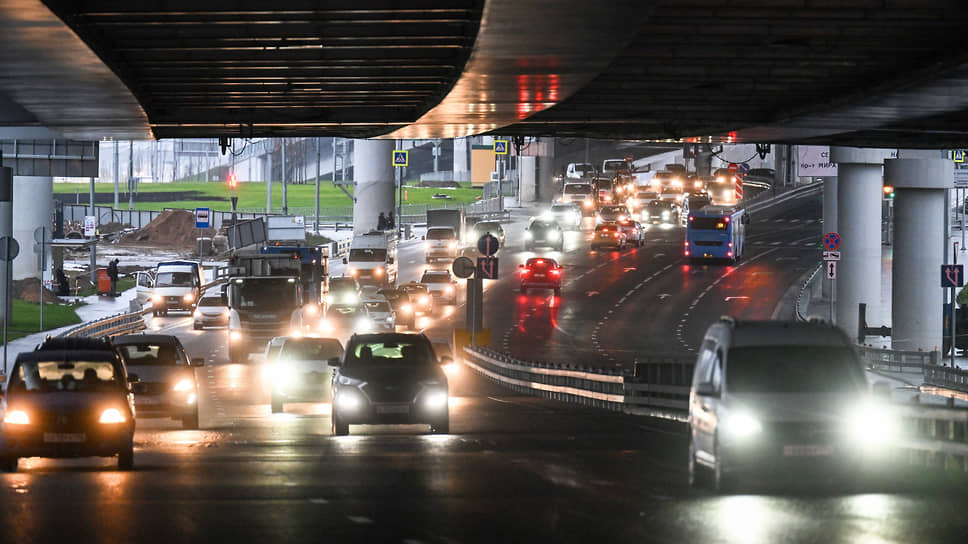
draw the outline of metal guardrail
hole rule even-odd
[[[923,367],[923,378],[925,384],[947,388],[963,392],[968,392],[968,371],[958,368],[947,367],[934,364],[925,364]],[[937,351],[929,353],[937,355]]]
[[[609,371],[561,365],[521,361],[486,348],[466,346],[464,350],[464,363],[487,378],[521,393],[627,413],[688,422],[688,399],[690,387],[687,383],[691,377],[691,364],[683,358],[657,359],[638,364],[635,376]],[[968,410],[918,405],[892,405],[897,412],[902,434],[895,447],[909,463],[930,467],[954,468],[968,472]],[[656,378],[668,380],[674,383],[653,383]]]
[[[814,270],[801,286],[797,298],[795,310],[796,319],[800,321],[807,321],[806,312],[806,308],[809,302],[809,297],[807,304],[804,304],[804,296],[810,292],[813,282],[814,282],[823,266],[821,262]]]
[[[858,353],[868,364],[870,369],[897,372],[923,372],[928,366],[937,366],[940,359],[940,353],[936,351],[927,352],[921,351],[907,351],[878,348],[867,346],[856,346]]]

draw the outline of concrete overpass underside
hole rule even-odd
[[[619,139],[781,142],[893,147],[960,147],[968,145],[964,122],[968,116],[965,14],[959,2],[846,0],[837,2],[732,0],[618,1],[613,2],[501,0],[333,1],[281,0],[268,4],[260,1],[162,0],[131,2],[120,0],[7,0],[0,9],[6,31],[0,65],[10,77],[0,82],[0,126],[46,126],[67,136],[170,137],[335,135],[349,137],[428,138],[475,134],[582,136]]]

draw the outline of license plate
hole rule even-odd
[[[86,441],[86,433],[44,433],[44,442],[49,443],[81,443]]]
[[[830,456],[834,453],[832,445],[786,445],[783,449],[783,455],[790,457],[805,457]]]
[[[152,397],[143,397],[135,396],[135,405],[155,405],[160,404],[160,400],[156,398]]]
[[[534,278],[543,278],[546,276],[543,274],[535,274]]]
[[[381,414],[405,414],[409,413],[409,405],[377,405],[376,408],[376,413]]]

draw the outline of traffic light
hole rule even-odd
[[[236,175],[232,171],[228,176],[228,184],[230,188],[234,189],[237,187],[238,183]]]
[[[886,184],[883,188],[885,198],[892,199],[895,197],[895,194],[893,186],[887,185]]]

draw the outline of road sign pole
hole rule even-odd
[[[39,295],[39,319],[40,323],[39,332],[44,330],[43,322],[44,323],[43,315],[44,303],[44,275],[46,267],[46,227],[42,226],[41,229],[41,239],[40,243],[41,255],[41,263],[40,270],[41,274],[40,278]]]
[[[955,354],[957,349],[956,342],[956,324],[957,326],[956,319],[957,314],[955,310],[957,302],[957,288],[953,285],[950,290],[951,294],[951,303],[950,307],[951,315],[950,321],[951,327],[951,339],[950,343],[951,347],[950,358],[950,365],[953,369],[955,366]],[[952,264],[957,265],[958,255],[958,241],[954,242],[953,260]]]
[[[9,319],[6,318],[11,314],[7,313],[3,320],[3,356],[4,376],[8,375],[9,371],[7,363],[8,359],[8,341],[7,337],[8,323]],[[6,258],[4,265],[6,269],[4,287],[4,304],[10,304],[10,282],[12,274],[12,259]],[[9,257],[11,250],[10,237],[6,237],[3,241],[5,246],[4,251],[4,256]]]

